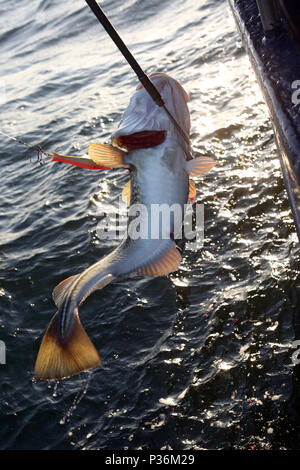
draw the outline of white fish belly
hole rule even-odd
[[[180,227],[183,220],[185,204],[188,202],[189,180],[186,168],[185,156],[180,148],[167,147],[156,154],[153,152],[138,151],[137,157],[140,157],[137,163],[136,181],[132,184],[137,187],[138,196],[135,200],[145,208],[145,217],[141,220],[142,228],[149,238],[157,238],[157,233],[164,238],[174,234]]]

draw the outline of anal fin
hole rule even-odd
[[[153,276],[160,276],[167,275],[172,272],[177,270],[181,262],[182,258],[176,245],[175,242],[172,242],[171,246],[160,256],[151,260],[137,271],[137,275],[148,276],[146,275]]]

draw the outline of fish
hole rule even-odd
[[[205,156],[191,159],[191,142],[183,139],[165,111],[154,103],[143,86],[139,84],[132,95],[118,127],[112,135],[111,144],[101,143],[90,143],[87,157],[82,157],[53,154],[51,160],[64,162],[90,169],[121,168],[128,170],[130,178],[122,192],[122,196],[129,206],[129,212],[126,235],[117,247],[107,255],[80,273],[73,275],[62,281],[54,288],[52,295],[57,309],[43,337],[36,360],[34,374],[37,379],[62,379],[96,367],[101,364],[99,353],[88,336],[79,318],[79,306],[95,291],[101,289],[117,279],[135,276],[165,276],[178,269],[182,259],[180,251],[175,242],[175,235],[182,225],[185,206],[188,202],[189,194],[195,194],[195,187],[190,178],[201,176],[215,166],[216,162],[213,158]],[[190,132],[190,115],[188,107],[188,95],[180,83],[174,78],[164,73],[157,72],[150,75],[150,79],[160,93],[168,109],[188,136]],[[172,212],[169,218],[154,216],[151,209],[163,204],[169,207],[178,207],[182,210]],[[138,221],[139,234],[144,236],[137,236],[134,216],[130,215],[130,210],[137,206],[142,208]]]

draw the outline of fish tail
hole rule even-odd
[[[46,331],[41,344],[36,361],[35,368],[35,377],[39,379],[60,379],[74,375],[82,371],[97,367],[101,362],[99,355],[84,329],[80,321],[77,307],[73,313],[69,323],[67,335],[62,333],[61,323],[61,308],[53,317]]]
[[[58,309],[57,313],[53,317],[44,335],[37,357],[35,367],[35,377],[39,379],[60,379],[74,375],[82,371],[88,370],[101,364],[101,360],[97,351],[84,329],[80,321],[78,313],[78,306],[70,303],[70,294],[75,285],[92,267],[80,275],[71,276],[59,283],[53,290],[53,299]],[[80,300],[79,305],[95,290],[102,288],[113,280],[114,276],[104,271],[102,273],[98,273],[97,282],[91,285],[86,293]]]

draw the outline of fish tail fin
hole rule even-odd
[[[34,374],[37,379],[60,379],[74,375],[82,371],[97,367],[101,362],[99,355],[84,329],[79,318],[77,309],[75,309],[68,332],[67,337],[62,337],[61,331],[60,310],[54,315],[43,338],[36,361]]]

